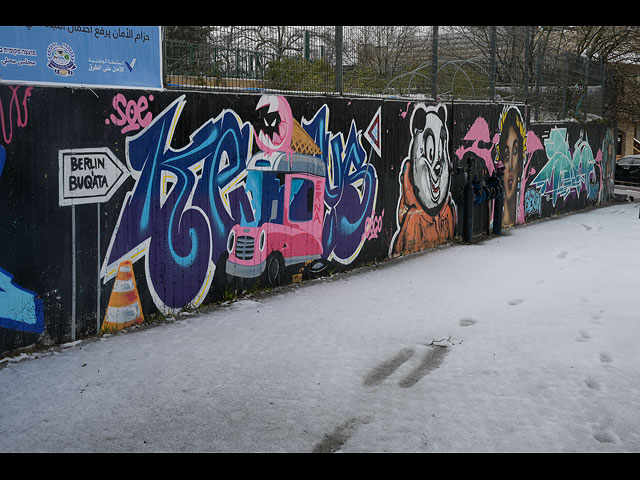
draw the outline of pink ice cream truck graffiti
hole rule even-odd
[[[246,190],[254,212],[254,221],[245,221],[233,227],[228,237],[227,248],[229,254],[226,264],[226,275],[243,279],[261,279],[268,285],[283,284],[285,267],[308,263],[320,258],[323,252],[322,238],[324,209],[325,165],[321,159],[308,155],[290,152],[260,153],[253,156],[247,165]]]

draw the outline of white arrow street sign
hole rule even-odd
[[[112,196],[130,175],[128,170],[107,147],[101,148],[72,149],[59,151],[59,206],[71,206],[72,244],[72,314],[71,337],[75,341],[76,313],[76,231],[75,206],[79,204],[97,204],[97,251],[100,252],[100,204],[109,201]],[[97,273],[97,291],[96,307],[97,330],[100,331],[100,254],[98,254]]]
[[[82,204],[102,203],[107,202],[129,176],[130,172],[107,147],[101,148],[73,149],[59,151],[59,205],[64,206]]]

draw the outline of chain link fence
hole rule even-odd
[[[216,26],[199,28],[197,38],[179,38],[180,27],[165,27],[164,43],[165,83],[166,88],[274,92],[453,101],[477,101],[522,102],[530,105],[533,118],[540,121],[572,118],[585,119],[605,116],[606,109],[615,92],[605,65],[565,51],[553,42],[553,32],[545,31],[544,38],[539,27],[518,26],[504,27],[369,26]]]

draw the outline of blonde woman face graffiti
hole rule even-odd
[[[518,192],[519,183],[521,178],[526,148],[526,135],[521,116],[519,111],[515,107],[511,107],[504,110],[500,118],[500,139],[497,148],[497,155],[496,160],[502,163],[504,167],[504,173],[503,180],[505,191],[505,206],[503,216],[503,224],[508,225],[515,223],[517,214]]]
[[[510,126],[508,130],[507,136],[502,156],[502,160],[505,168],[504,175],[505,194],[507,199],[511,199],[515,196],[517,187],[519,167],[521,155],[521,147],[519,138],[513,126]]]

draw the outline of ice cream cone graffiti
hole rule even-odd
[[[123,261],[119,265],[115,281],[103,323],[101,331],[103,333],[113,330],[118,330],[130,327],[135,324],[141,324],[144,320],[142,309],[137,289],[131,261]]]
[[[311,155],[322,154],[320,149],[309,135],[298,122],[294,118],[294,125],[291,144],[291,147],[294,152]]]

